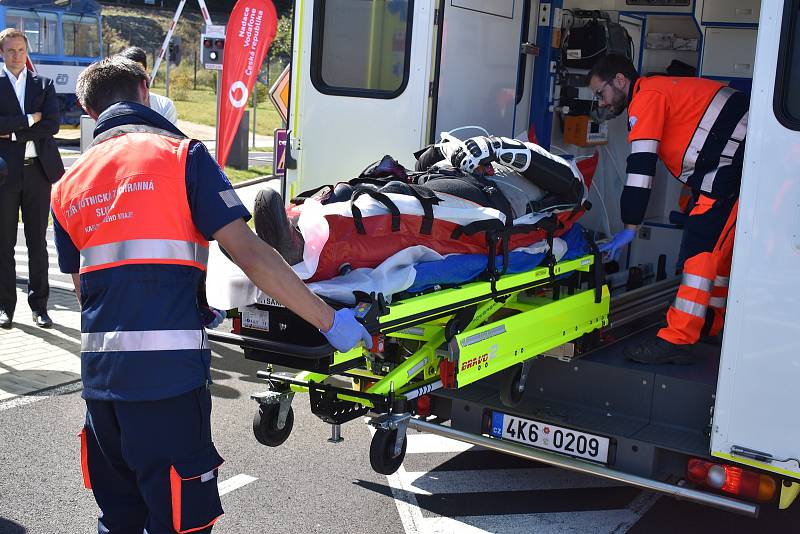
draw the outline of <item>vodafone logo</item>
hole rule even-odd
[[[245,106],[248,100],[249,94],[247,87],[242,81],[238,80],[232,84],[229,93],[229,100],[235,108],[241,108]]]

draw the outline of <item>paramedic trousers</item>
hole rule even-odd
[[[738,196],[716,200],[700,195],[685,224],[678,265],[683,270],[681,283],[674,302],[667,313],[667,326],[658,332],[657,336],[674,344],[695,344],[702,335],[716,335],[722,330],[726,305],[738,206]]]
[[[87,410],[86,423],[81,435],[81,460],[84,483],[93,493],[101,512],[98,524],[98,534],[160,534],[180,532],[209,533],[215,520],[223,513],[217,486],[217,469],[222,462],[212,442],[210,424],[211,402],[209,389],[204,386],[176,397],[155,401],[108,401],[86,400]]]

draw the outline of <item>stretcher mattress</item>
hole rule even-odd
[[[442,255],[425,246],[412,246],[392,255],[375,268],[359,268],[327,280],[308,283],[308,287],[318,295],[345,304],[355,304],[353,290],[380,293],[390,302],[393,295],[402,292],[419,292],[440,286],[447,286],[467,282],[475,279],[487,269],[487,256],[482,254],[454,254]],[[207,298],[210,305],[220,309],[230,309],[270,300],[246,276],[239,268],[222,254],[216,242],[211,242],[208,269]],[[507,272],[511,274],[534,269],[545,259],[548,247],[544,240],[532,245],[517,248],[509,252]],[[575,258],[588,253],[588,246],[581,227],[577,224],[559,238],[553,238],[553,256],[559,261]],[[496,265],[498,270],[503,270],[503,256],[497,256]]]

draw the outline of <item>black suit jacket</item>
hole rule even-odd
[[[57,146],[53,137],[59,130],[60,109],[52,80],[28,71],[25,92],[25,111],[21,110],[11,81],[4,70],[0,69],[0,135],[14,133],[16,141],[12,141],[8,138],[0,138],[0,157],[5,159],[8,169],[8,174],[5,188],[21,188],[22,180],[22,171],[26,141],[33,141],[44,172],[50,182],[55,183],[64,174],[64,167]],[[41,111],[42,119],[29,128],[27,114]]]

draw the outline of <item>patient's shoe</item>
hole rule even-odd
[[[256,234],[263,240],[277,250],[290,266],[299,263],[303,260],[304,240],[299,230],[288,221],[282,197],[275,191],[271,189],[263,189],[256,195],[254,206],[254,220]]]
[[[624,348],[623,353],[627,359],[641,363],[652,364],[658,364],[671,363],[684,365],[694,363],[694,358],[691,352],[691,345],[680,345],[671,343],[658,337],[642,341],[639,345],[631,345]]]

